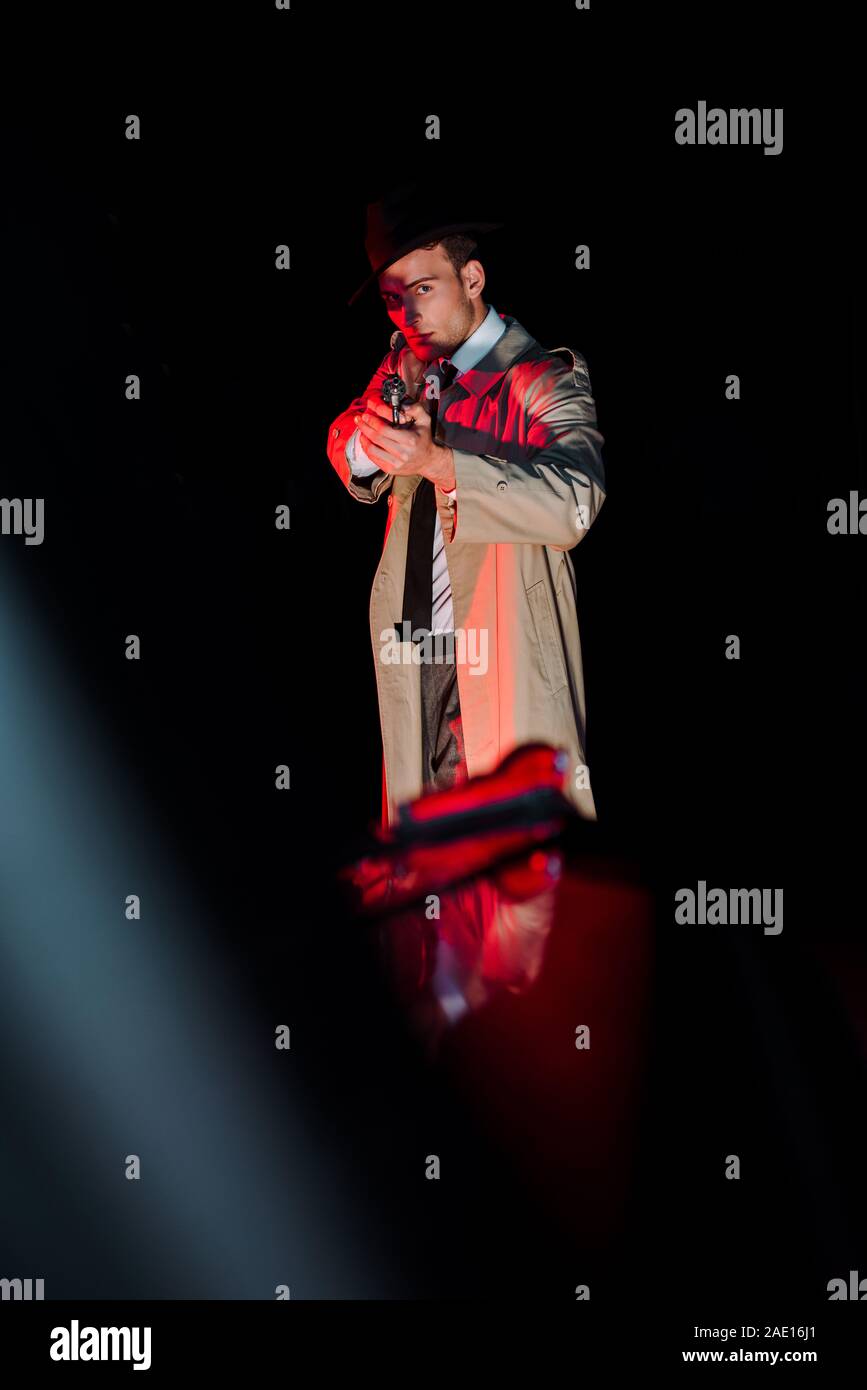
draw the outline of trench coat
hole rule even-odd
[[[436,498],[452,595],[455,632],[466,632],[465,659],[457,658],[457,678],[468,776],[489,772],[518,744],[539,740],[566,750],[570,764],[563,792],[581,817],[597,820],[587,758],[585,689],[577,611],[578,590],[572,553],[594,522],[606,497],[602,445],[586,360],[570,347],[544,349],[514,317],[501,313],[506,329],[489,353],[440,393],[435,439],[454,450],[455,504],[437,487]],[[352,497],[368,506],[387,498],[383,551],[372,582],[369,615],[382,739],[382,826],[395,824],[398,805],[423,794],[420,669],[410,640],[399,641],[409,522],[419,475],[394,476],[382,470],[363,478],[353,476],[344,450],[369,396],[380,401],[383,378],[398,372],[411,396],[405,335],[397,329],[368,386],[328,427],[328,459]],[[482,662],[482,629],[487,634],[487,660]]]

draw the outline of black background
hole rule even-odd
[[[698,1287],[712,1308],[737,1295],[824,1297],[825,1280],[867,1261],[864,1234],[863,1034],[823,961],[829,942],[863,963],[863,538],[827,534],[827,500],[864,488],[862,309],[855,210],[862,132],[843,91],[834,109],[783,93],[773,78],[705,80],[698,71],[627,83],[574,37],[575,14],[551,6],[527,49],[503,58],[460,42],[456,16],[434,42],[425,23],[377,70],[382,32],[330,33],[328,11],[301,16],[291,45],[257,15],[261,81],[244,50],[242,81],[205,65],[169,82],[158,74],[65,104],[23,100],[4,128],[4,161],[10,172],[4,495],[46,497],[46,544],[36,548],[3,539],[8,576],[37,604],[41,628],[93,709],[132,799],[156,819],[208,916],[208,941],[257,1003],[241,1025],[249,1038],[292,1020],[294,1079],[309,1099],[317,1141],[340,1155],[393,1269],[390,1297],[485,1297],[501,1286],[566,1297],[589,1267],[604,1289]],[[544,347],[567,343],[586,356],[605,445],[607,503],[575,558],[587,689],[589,755],[599,816],[614,839],[639,845],[660,896],[651,1084],[645,1098],[641,1172],[623,1245],[590,1254],[563,1245],[459,1106],[419,1065],[368,955],[366,931],[342,917],[331,874],[380,811],[380,741],[366,609],[386,516],[349,498],[324,454],[329,424],[379,364],[392,327],[375,295],[350,311],[345,302],[364,276],[364,203],[397,171],[460,181],[509,225],[481,246],[489,303],[517,318]],[[71,1204],[51,1237],[34,1207],[10,1237],[7,1265],[26,1264],[32,1237],[59,1296],[198,1297],[180,1278],[153,1283],[99,1240]],[[697,882],[783,886],[786,928],[780,938],[683,937],[669,921],[672,892]],[[785,107],[784,149],[676,146],[673,112],[702,100],[724,107]],[[462,1180],[421,1195],[411,1166],[420,1147],[449,1143]],[[755,1183],[711,1182],[706,1155],[749,1151]],[[38,1144],[36,1121],[9,1075],[22,1133]],[[291,765],[292,793],[274,791],[276,764]],[[128,632],[142,634],[143,660],[123,659]],[[124,377],[141,375],[142,402],[124,400]],[[142,117],[142,141],[123,138],[129,111]],[[572,268],[577,244],[590,244],[591,270]],[[291,246],[291,271],[274,270],[274,248]],[[441,116],[442,141],[424,139],[428,113]],[[278,505],[291,507],[291,530],[273,528]],[[741,400],[724,399],[728,374],[740,376]],[[723,657],[730,633],[741,637],[741,660]]]

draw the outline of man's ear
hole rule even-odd
[[[462,268],[461,273],[466,294],[471,298],[480,298],[483,293],[486,281],[484,268],[480,260],[471,257]]]
[[[405,336],[401,330],[395,329],[391,336],[390,342],[390,346],[392,350],[403,348],[406,344]]]

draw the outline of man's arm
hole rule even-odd
[[[561,550],[571,549],[583,538],[605,501],[605,473],[601,450],[605,438],[600,434],[585,360],[574,352],[574,368],[559,360],[535,382],[526,404],[526,449],[535,451],[527,462],[510,462],[492,455],[452,449],[456,487],[455,523],[443,532],[448,542],[489,543],[540,543]]]
[[[350,494],[358,500],[367,503],[375,502],[392,484],[394,476],[380,469],[363,455],[353,417],[365,409],[368,396],[381,399],[381,387],[386,377],[398,370],[399,349],[395,348],[386,353],[368,385],[330,425],[326,447],[329,459]]]

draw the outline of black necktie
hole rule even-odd
[[[410,623],[409,634],[419,628],[429,633],[432,623],[432,572],[436,509],[435,485],[428,478],[422,478],[412,497],[407,549],[402,621]],[[458,371],[449,360],[444,358],[425,372],[425,379],[436,376],[441,391],[450,385]],[[430,413],[432,436],[436,433],[438,397],[432,396]]]

